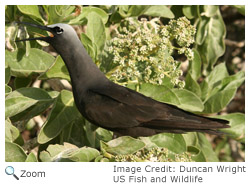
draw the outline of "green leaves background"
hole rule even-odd
[[[233,113],[219,116],[215,114],[221,111],[229,104],[236,94],[237,89],[242,85],[245,79],[245,73],[241,71],[230,75],[225,63],[218,60],[225,52],[226,27],[220,11],[219,6],[196,6],[192,5],[180,6],[166,6],[162,5],[150,6],[137,5],[103,6],[95,6],[45,5],[41,6],[31,5],[5,6],[6,26],[6,35],[7,45],[5,55],[5,119],[6,161],[34,162],[39,161],[113,161],[117,155],[132,155],[143,149],[150,150],[154,148],[168,148],[168,159],[174,159],[175,155],[189,154],[192,161],[219,161],[219,150],[227,144],[227,137],[241,143],[245,144],[245,115],[241,113]],[[37,42],[14,43],[13,40],[18,37],[16,28],[13,23],[22,17],[23,21],[32,22],[38,24],[52,24],[60,22],[81,26],[85,25],[84,32],[79,33],[81,41],[89,54],[97,65],[103,68],[102,64],[110,61],[105,55],[104,49],[112,36],[110,26],[117,25],[124,19],[130,17],[161,17],[164,23],[179,16],[172,9],[181,9],[182,14],[188,18],[197,27],[196,42],[193,49],[194,59],[189,64],[187,72],[184,78],[186,83],[185,89],[179,89],[171,87],[167,80],[160,86],[148,84],[142,84],[139,89],[140,92],[159,101],[171,104],[185,110],[199,114],[213,114],[214,118],[229,120],[231,128],[222,130],[226,134],[222,141],[222,145],[213,149],[211,144],[205,135],[200,133],[174,134],[163,133],[150,137],[141,137],[137,139],[125,136],[114,139],[111,131],[94,126],[82,117],[75,106],[73,96],[71,91],[59,89],[53,90],[50,81],[61,80],[66,80],[70,82],[69,74],[63,61],[60,56],[55,57],[53,53],[45,52],[42,48],[48,44]],[[29,128],[34,131],[37,127],[32,120],[36,115],[45,118],[43,125],[33,135],[34,145],[30,148],[29,141],[23,139],[21,134]],[[27,36],[34,33],[47,34],[28,27],[24,29]],[[237,6],[238,11],[245,16],[245,7]],[[41,81],[40,88],[36,88],[32,85],[37,80]],[[38,151],[34,153],[29,149],[39,146]],[[132,89],[132,85],[127,85]]]

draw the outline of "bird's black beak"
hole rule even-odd
[[[37,28],[41,29],[42,30],[48,31],[50,32],[50,36],[45,36],[41,34],[35,33],[37,34],[41,36],[41,37],[32,38],[28,38],[17,40],[16,41],[16,42],[25,41],[38,40],[47,41],[48,43],[48,39],[53,38],[51,37],[55,37],[54,36],[52,28],[46,26],[38,25],[32,23],[24,22],[17,22],[17,24],[22,24]]]

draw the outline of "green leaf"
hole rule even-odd
[[[216,116],[212,117],[215,118],[227,120],[231,123],[228,124],[232,127],[230,128],[222,129],[221,131],[225,132],[233,138],[239,141],[244,142],[245,142],[245,114],[239,113],[231,113],[231,114]]]
[[[244,75],[246,74],[243,72],[239,72],[235,75],[229,76],[228,75],[226,68],[224,64],[219,64],[219,65],[214,68],[214,69],[206,79],[205,81],[209,82],[208,83],[208,87],[204,89],[206,90],[205,105],[204,113],[212,113],[217,112],[223,109],[233,98],[235,94],[237,89],[243,82],[245,78]]]
[[[104,129],[100,127],[96,129],[96,140],[97,138],[96,142],[98,139],[100,144],[100,140],[107,142],[111,140],[112,140],[113,134],[111,131]]]
[[[139,137],[139,139],[145,143],[145,145],[144,149],[150,150],[154,148],[158,148],[158,146],[153,142],[152,142],[150,138],[152,137]]]
[[[214,67],[214,68],[211,73],[207,76],[206,80],[208,83],[209,87],[215,87],[215,84],[219,84],[219,80],[220,81],[225,78],[229,76],[225,63],[221,63]]]
[[[10,68],[9,67],[5,67],[5,84],[8,84],[11,76]]]
[[[11,74],[14,76],[28,77],[30,74],[34,72],[39,73],[45,72],[53,63],[54,59],[54,57],[48,53],[43,51],[36,48],[31,48],[30,51],[29,56],[26,56],[24,51],[20,49],[17,51],[13,52],[5,51],[5,59],[8,63],[10,68],[11,68]]]
[[[23,120],[26,122],[33,117],[40,114],[42,112],[50,106],[54,101],[54,100],[45,90],[37,88],[31,87],[27,88],[21,88],[15,91],[8,95],[5,102],[6,104],[6,116],[13,116],[11,119],[14,121],[19,121],[19,122]],[[8,112],[9,110],[11,113],[10,115]]]
[[[69,74],[69,73],[65,64],[61,56],[59,55],[58,55],[55,60],[54,64],[43,74],[39,76],[40,81],[41,80],[44,80],[54,78],[65,79],[69,81],[71,81]]]
[[[119,11],[118,11],[120,15],[124,18],[129,17],[134,17],[142,15],[152,6],[148,5],[119,5],[118,8],[119,6]]]
[[[127,13],[129,9],[129,5],[118,5],[118,9],[119,7],[118,11],[119,13],[123,18],[131,16],[129,15],[131,14],[127,14]]]
[[[150,97],[156,100],[167,103],[176,105],[180,105],[181,104],[178,97],[177,96],[173,91],[165,86],[149,84],[150,83],[146,83],[141,85],[139,92],[145,95],[146,96]]]
[[[224,54],[225,50],[225,45],[224,41],[226,34],[226,30],[225,25],[218,7],[217,13],[214,16],[209,18],[209,19],[205,17],[200,18],[206,22],[205,29],[202,33],[206,33],[206,35],[202,44],[203,45],[198,46],[198,51],[200,52],[201,56],[204,66],[204,70],[206,70],[211,71],[218,58]],[[199,44],[201,43],[200,41]]]
[[[14,143],[9,142],[5,142],[5,161],[8,162],[25,162],[25,161],[27,157],[27,156],[22,148],[18,145]]]
[[[97,51],[96,58],[102,51],[104,47],[106,39],[105,27],[103,22],[99,15],[97,13],[93,12],[92,12],[88,14],[87,18],[88,20],[86,33],[89,38],[91,39],[92,43],[94,43],[97,47]]]
[[[162,85],[168,87],[166,88],[173,89],[174,88],[174,84],[171,82],[171,78],[166,76],[163,78],[163,80]]]
[[[5,100],[5,118],[13,116],[25,110],[38,102],[38,101],[33,99],[21,96],[20,97],[16,97],[8,98]]]
[[[203,5],[204,11],[202,14],[208,17],[210,17],[214,16],[217,12],[219,8],[217,5]]]
[[[170,7],[171,11],[175,13],[175,17],[178,18],[184,16],[183,11],[182,10],[183,6],[177,5],[173,5]]]
[[[203,113],[215,113],[220,111],[225,107],[228,105],[228,104],[234,97],[237,89],[235,88],[230,88],[232,89],[228,89],[218,92],[212,96],[207,100],[206,101],[204,105],[205,107]]]
[[[149,16],[160,17],[169,18],[171,19],[175,17],[173,13],[167,6],[163,5],[153,5],[149,7],[144,13],[144,14]]]
[[[61,142],[67,142],[75,145],[79,147],[86,146],[91,146],[88,141],[84,130],[85,124],[85,120],[83,117],[79,117],[72,121],[72,123],[65,127],[62,131],[60,135],[59,134]]]
[[[117,23],[122,22],[120,21],[124,19],[119,12],[120,11],[115,11],[110,17],[109,21],[115,23]]]
[[[5,84],[5,96],[6,96],[11,93],[12,89],[12,88]]]
[[[193,19],[193,18],[197,17],[197,6],[199,5],[185,5],[182,7],[182,11],[185,16],[189,19]]]
[[[187,149],[187,153],[188,151],[191,155],[192,160],[196,161],[197,162],[206,162],[206,159],[203,153],[200,149],[195,146],[188,146]]]
[[[5,8],[5,16],[6,22],[10,22],[15,21],[16,17],[15,19],[17,11],[17,6],[11,5],[6,5]]]
[[[112,140],[107,143],[101,141],[101,149],[103,152],[107,152],[112,154],[115,155],[120,155],[120,154],[124,155],[128,154],[132,154],[143,148],[145,145],[145,143],[137,139],[132,138],[132,137],[127,136],[123,136]]]
[[[187,153],[188,151],[191,155],[192,160],[194,160],[196,162],[206,162],[206,158],[202,150],[201,151],[201,146],[198,141],[199,141],[198,136],[196,132],[188,132],[190,133],[183,134],[183,136],[186,142],[187,146]],[[206,141],[205,139],[204,141]]]
[[[98,128],[89,122],[90,121],[84,120],[85,124],[84,122],[85,125],[83,126],[82,124],[82,129],[84,132],[84,136],[86,140],[86,142],[89,142],[85,144],[87,144],[87,146],[93,147],[97,147],[95,146],[96,144],[96,134],[95,130]]]
[[[48,13],[47,13],[49,20],[49,24],[59,23],[61,22],[65,22],[67,17],[68,16],[74,11],[75,7],[76,6],[70,5],[48,5],[46,6],[45,4],[44,8],[47,9]]]
[[[32,19],[36,20],[40,20],[40,21],[44,22],[44,21],[39,12],[39,9],[37,5],[17,5],[17,6],[21,13],[22,12],[24,14],[29,15]]]
[[[6,120],[5,121],[5,141],[8,142],[13,142],[18,138],[20,134],[19,131],[16,127],[12,125],[10,120],[8,119]]]
[[[16,89],[18,89],[24,87],[28,87],[30,84],[32,80],[31,77],[16,77],[14,81],[15,90]]]
[[[25,124],[32,118],[36,116],[41,114],[42,113],[47,109],[49,108],[52,103],[53,105],[54,99],[50,99],[48,100],[40,100],[35,104],[27,109],[12,117],[11,116],[11,120],[14,122],[18,122],[17,121],[21,124]]]
[[[40,158],[42,162],[50,162],[55,161],[53,162],[64,161],[70,161],[67,157],[67,153],[71,152],[77,149],[78,147],[72,144],[71,144],[64,142],[64,144],[62,145],[57,144],[53,145],[51,144],[47,147],[48,148],[40,153]]]
[[[198,80],[198,79],[201,75],[201,60],[200,55],[196,49],[193,49],[194,57],[192,61],[189,61],[189,67],[188,71],[194,80]]]
[[[28,87],[30,88],[21,88],[14,91],[6,98],[22,97],[20,96],[22,96],[34,99],[35,100],[44,100],[51,99],[51,97],[45,90],[38,88],[32,87]]]
[[[197,82],[197,81],[194,80],[190,73],[187,73],[185,81],[185,89],[186,89],[194,93],[199,97],[201,96],[201,91],[200,86]]]
[[[85,33],[81,33],[80,37],[81,41],[85,48],[87,52],[91,57],[93,61],[95,61],[97,53],[97,47],[92,41]]]
[[[180,105],[177,106],[182,109],[194,112],[199,112],[203,111],[204,107],[204,106],[202,102],[199,97],[192,92],[189,91],[184,89],[172,89],[172,90],[179,100]]]
[[[26,162],[38,162],[38,161],[34,153],[32,151],[27,157],[25,161]]]
[[[112,138],[112,134],[111,132],[107,130],[96,126],[90,123],[89,121],[85,120],[85,124],[84,127],[82,127],[84,131],[84,137],[86,137],[88,144],[85,144],[92,147],[100,148],[100,140],[107,142],[111,140]]]
[[[89,162],[93,160],[98,156],[100,155],[99,151],[95,149],[87,147],[83,147],[75,151],[69,155],[69,159],[76,162]]]
[[[107,13],[103,10],[99,8],[95,7],[90,7],[90,6],[88,7],[83,7],[82,10],[81,14],[77,17],[75,19],[71,19],[69,23],[69,24],[76,25],[80,25],[86,22],[86,19],[88,15],[92,12],[96,13],[102,20],[104,24],[106,24],[108,20],[108,18],[109,18]]]
[[[53,145],[49,145],[46,151],[42,151],[40,155],[40,159],[44,162],[52,162],[50,161],[57,162],[62,162],[67,161],[67,162],[71,161],[84,162],[89,162],[93,160],[98,156],[99,156],[99,152],[95,149],[86,147],[79,148],[72,144],[66,143],[63,144],[65,145],[57,145],[59,144]]]
[[[109,159],[104,157],[104,156],[101,155],[95,158],[95,162],[109,162]]]
[[[202,45],[206,38],[208,34],[207,31],[208,33],[209,23],[210,19],[206,17],[202,17],[202,20],[201,18],[197,26],[196,37],[195,39],[197,44],[200,45]]]
[[[186,143],[182,135],[180,134],[162,133],[155,135],[150,137],[151,142],[152,142],[158,146],[159,147],[163,147],[168,148],[168,150],[174,153],[178,154],[182,153],[186,151]]]
[[[208,82],[204,80],[200,85],[201,91],[201,99],[203,102],[206,98],[208,94],[208,88],[209,90]]]
[[[229,76],[226,68],[225,63],[221,63],[216,66],[215,67],[206,78],[207,79],[204,79],[200,86],[201,86],[202,95],[202,99],[205,100],[204,103],[210,97],[218,92],[219,92],[222,87],[222,80],[227,77]]]
[[[196,132],[189,132],[185,134],[182,134],[182,135],[186,142],[187,146],[192,146],[197,145],[198,141],[197,134]]]
[[[178,106],[180,108],[191,111],[203,111],[204,107],[202,102],[199,97],[195,94],[187,90],[175,89],[170,89],[164,86],[148,84],[142,84],[140,89],[139,92],[147,96],[159,101]]]
[[[201,133],[197,133],[198,143],[196,146],[196,147],[200,148],[200,149],[202,152],[206,160],[206,162],[217,162],[219,161],[217,156],[212,148],[212,146],[208,140],[207,139],[205,135]]]
[[[198,162],[204,161],[202,162],[209,161],[218,161],[218,159],[215,153],[212,148],[211,144],[209,142],[206,138],[204,134],[201,133],[191,132],[190,133],[184,134],[183,135],[188,147],[187,146],[187,151],[191,153],[192,153],[192,159],[195,161],[200,161]]]
[[[244,82],[245,78],[245,72],[241,71],[239,72],[234,75],[226,77],[222,80],[222,87],[224,87],[224,89],[233,88],[237,88]]]
[[[151,6],[149,5],[131,5],[128,11],[128,13],[131,17],[143,15]]]
[[[58,97],[57,96],[56,102],[53,107],[51,112],[46,122],[40,131],[38,135],[38,143],[43,144],[56,137],[62,130],[62,129],[71,124],[71,122],[80,116],[80,114],[74,104],[74,99],[71,91],[62,90]]]
[[[86,146],[98,148],[100,147],[100,140],[107,142],[111,140],[112,138],[112,132],[105,129],[99,127],[99,128],[92,124],[86,120],[81,116],[73,121],[72,123],[63,129],[60,135],[60,140],[63,142],[68,142],[73,144],[79,147]]]
[[[238,12],[245,16],[245,5],[231,5],[236,8],[237,8]]]
[[[59,92],[57,91],[47,91],[47,93],[48,93],[50,97],[54,99],[55,98],[59,95]]]
[[[212,96],[220,91],[230,89],[236,89],[243,83],[245,79],[244,74],[246,73],[242,72],[238,72],[237,74],[223,78],[218,85],[217,85],[211,90],[210,90],[208,95],[211,96]]]

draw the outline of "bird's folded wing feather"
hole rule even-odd
[[[222,128],[226,127],[226,121],[217,120],[213,120],[195,115],[177,108],[177,107],[162,103],[154,100],[139,93],[124,87],[114,84],[110,86],[103,89],[96,89],[90,90],[91,98],[94,100],[86,108],[87,115],[91,118],[96,120],[96,123],[101,124],[105,127],[110,128],[125,128],[139,126],[147,127],[155,129],[211,129]]]
[[[89,91],[88,96],[88,102],[85,102],[85,109],[86,117],[92,122],[101,126],[105,128],[125,128],[139,126],[141,122],[149,121],[157,117],[157,112],[150,106],[142,106],[132,105],[125,103],[120,102],[116,100],[109,96],[99,94],[95,92]]]

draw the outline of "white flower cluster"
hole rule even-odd
[[[114,161],[117,162],[193,162],[193,160],[191,158],[191,154],[187,152],[182,153],[180,154],[176,154],[172,156],[171,155],[169,156],[168,150],[167,148],[153,147],[155,148],[148,149],[144,148],[132,154],[122,155],[117,155],[114,157]]]
[[[168,149],[166,148],[161,148],[157,147],[149,150],[150,149],[144,149],[146,148],[137,151],[137,152],[133,154],[123,155],[118,155],[114,157],[114,161],[119,162],[168,162],[172,160],[168,158]]]
[[[177,20],[171,20],[168,25],[161,25],[159,18],[156,18],[149,21],[143,19],[140,21],[134,18],[129,18],[123,21],[116,30],[116,36],[111,41],[110,47],[108,48],[108,52],[113,55],[113,62],[118,66],[111,72],[111,79],[121,84],[133,82],[132,83],[140,84],[144,82],[161,85],[165,77],[169,77],[173,85],[177,87],[184,88],[185,83],[178,78],[183,74],[179,67],[181,62],[174,60],[172,55],[174,50],[177,50],[179,54],[185,54],[190,61],[193,57],[193,52],[189,47],[194,41],[195,29],[185,17]],[[172,42],[176,42],[180,47],[174,47]]]
[[[177,20],[171,20],[168,25],[168,29],[170,32],[171,37],[175,38],[178,45],[182,47],[188,47],[192,44],[194,43],[194,38],[193,36],[195,35],[196,31],[195,27],[191,25],[189,20],[185,17],[182,17]]]

